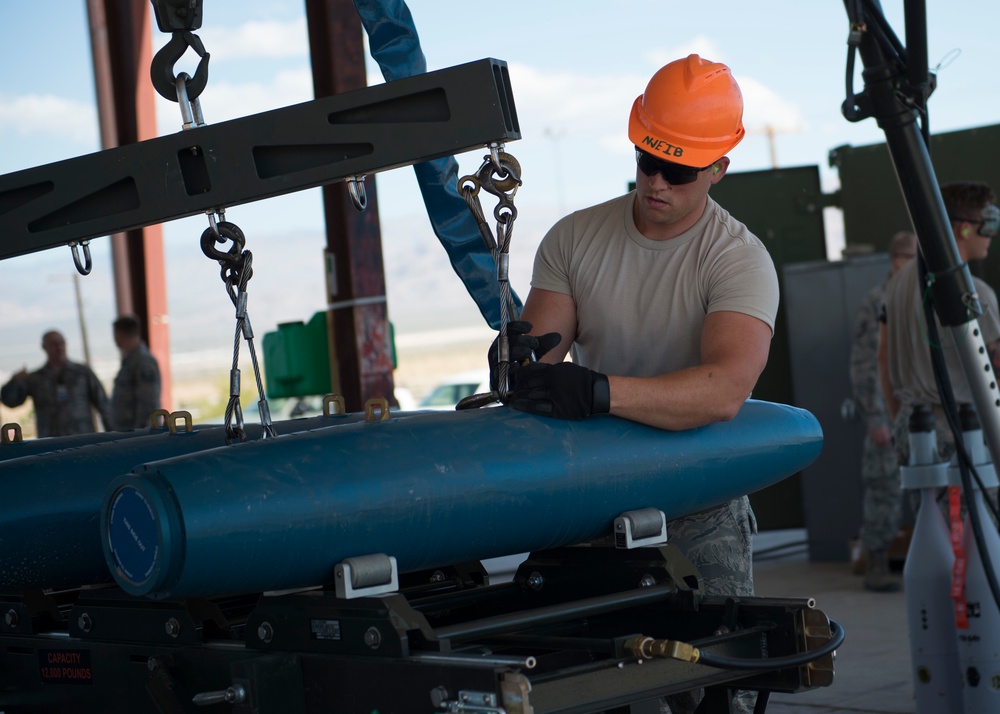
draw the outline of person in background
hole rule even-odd
[[[883,395],[889,414],[893,421],[895,447],[900,465],[909,462],[908,420],[915,405],[928,406],[934,412],[939,454],[942,460],[948,460],[954,452],[954,438],[943,411],[932,364],[931,350],[942,350],[956,404],[975,404],[952,335],[938,326],[941,345],[931,345],[924,314],[924,299],[928,291],[920,283],[917,260],[903,266],[888,283],[880,333],[878,358]],[[1000,214],[993,189],[985,183],[977,181],[962,181],[942,185],[940,189],[961,261],[982,260],[987,256],[991,241],[1000,227]],[[981,279],[972,277],[982,310],[978,322],[994,371],[1000,366],[996,349],[1000,338],[1000,315],[995,291]]]
[[[663,429],[683,430],[734,418],[750,395],[767,360],[779,298],[777,276],[772,260],[762,242],[709,196],[709,189],[724,178],[731,162],[727,154],[744,138],[742,93],[727,66],[692,55],[660,68],[634,103],[627,128],[637,163],[635,191],[562,218],[545,235],[536,254],[530,290],[521,317],[507,333],[512,388],[508,403],[515,409],[556,418],[585,419],[597,414],[609,414]],[[746,495],[708,510],[670,521],[669,538],[699,570],[705,594],[743,596],[753,595],[751,548],[756,522]],[[661,712],[693,712],[701,696],[694,692],[661,701]],[[735,711],[751,714],[755,695],[742,690],[733,700]],[[498,348],[491,347],[491,372],[499,371]],[[539,361],[521,365],[533,352]]]
[[[36,371],[29,373],[24,368],[13,375],[0,391],[0,402],[11,408],[19,406],[31,397],[35,412],[37,437],[53,437],[92,433],[97,430],[94,415],[96,410],[105,429],[110,429],[110,410],[105,390],[92,370],[86,365],[68,360],[65,339],[58,330],[49,330],[42,335],[42,348],[48,357],[46,363]]]
[[[890,278],[916,256],[917,240],[913,231],[899,231],[891,238],[888,247],[890,273],[867,294],[857,317],[850,361],[850,377],[854,400],[866,425],[861,471],[863,488],[862,521],[859,539],[865,553],[865,567],[864,588],[877,592],[892,592],[899,590],[899,583],[890,578],[887,551],[899,528],[902,511],[902,496],[899,465],[893,445],[891,423],[882,394],[877,357],[880,331],[880,317],[885,299],[886,288]]]
[[[151,413],[160,407],[161,380],[158,364],[142,339],[139,319],[133,316],[122,316],[113,323],[113,337],[122,357],[120,369],[115,379],[111,399],[112,427],[115,431],[149,427]]]

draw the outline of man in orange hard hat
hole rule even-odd
[[[731,162],[726,154],[744,138],[742,93],[727,66],[691,55],[660,68],[633,106],[627,129],[637,158],[636,190],[561,219],[545,236],[536,255],[530,289],[521,318],[508,329],[512,408],[557,418],[582,419],[604,412],[667,430],[683,430],[734,418],[750,394],[767,360],[778,303],[778,282],[772,260],[761,241],[708,196],[710,188],[723,179]],[[698,568],[707,594],[752,595],[751,541],[757,525],[746,496],[668,523],[669,537]],[[752,711],[753,695],[744,692],[736,698],[737,711]],[[686,703],[670,702],[673,714],[692,710],[697,698]],[[520,365],[533,351],[539,362]],[[493,372],[497,369],[495,345],[491,350]]]

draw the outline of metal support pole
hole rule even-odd
[[[375,182],[373,176],[363,182],[368,204],[362,212],[351,201],[347,181],[326,185],[322,189],[327,238],[326,254],[327,278],[327,320],[331,360],[331,382],[344,397],[349,411],[359,410],[371,398],[384,397],[395,407],[392,359],[381,238]],[[367,85],[364,59],[363,28],[352,0],[306,0],[306,4],[315,97],[320,98],[362,88]]]
[[[917,235],[927,272],[936,275],[932,289],[935,310],[942,325],[953,333],[983,428],[984,436],[994,463],[1000,463],[1000,397],[977,319],[982,310],[968,265],[961,261],[924,137],[917,123],[925,99],[926,65],[926,29],[922,0],[910,0],[907,4],[907,30],[917,41],[905,61],[893,55],[885,39],[890,32],[875,0],[862,0],[868,10],[864,17],[867,28],[861,35],[858,49],[864,64],[865,92],[856,104],[853,120],[873,116],[883,131],[900,186]],[[910,86],[903,84],[908,77]]]
[[[1000,464],[1000,394],[988,352],[977,321],[973,320],[967,324],[950,328],[976,407],[987,446],[994,464]]]
[[[87,0],[102,146],[107,149],[155,138],[157,134],[153,91],[146,72],[152,58],[149,2],[139,3],[130,0]],[[161,404],[169,410],[171,403],[170,341],[162,226],[153,224],[115,232],[111,235],[117,315],[134,314],[141,318],[143,337],[159,364],[161,379]]]

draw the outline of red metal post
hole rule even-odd
[[[345,182],[324,186],[323,197],[327,234],[328,331],[331,337],[331,367],[334,389],[343,395],[349,412],[360,410],[368,399],[384,396],[394,406],[390,329],[388,321],[380,229],[374,179],[366,179],[367,207],[363,213],[355,209]],[[364,61],[363,28],[352,0],[306,0],[306,5],[315,97],[319,98],[367,86]]]
[[[102,146],[107,149],[156,137],[154,90],[148,77],[152,54],[150,3],[130,0],[87,0]],[[112,256],[114,265],[117,314],[135,314],[142,319],[145,339],[159,363],[162,381],[161,402],[164,408],[171,409],[171,384],[169,327],[162,232],[161,226],[155,225],[112,235]],[[109,324],[105,331],[110,340],[112,330]]]

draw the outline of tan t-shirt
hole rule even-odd
[[[688,231],[672,239],[655,242],[644,237],[635,226],[632,212],[635,192],[574,213],[560,220],[544,237],[535,258],[531,287],[573,296],[576,304],[578,327],[572,351],[572,361],[600,372],[624,376],[647,377],[699,365],[701,331],[706,315],[718,311],[734,311],[758,318],[773,329],[779,298],[777,277],[772,260],[761,241],[710,198],[702,218]]]
[[[911,406],[915,404],[939,405],[941,401],[935,380],[931,358],[931,343],[925,322],[923,303],[927,291],[920,288],[917,260],[905,264],[889,282],[886,294],[886,320],[890,378],[895,396],[901,405]],[[956,403],[974,403],[952,332],[942,328],[938,322],[938,333]],[[1000,321],[996,293],[982,280],[972,277],[983,312],[978,321],[984,342],[988,344],[1000,338]]]

